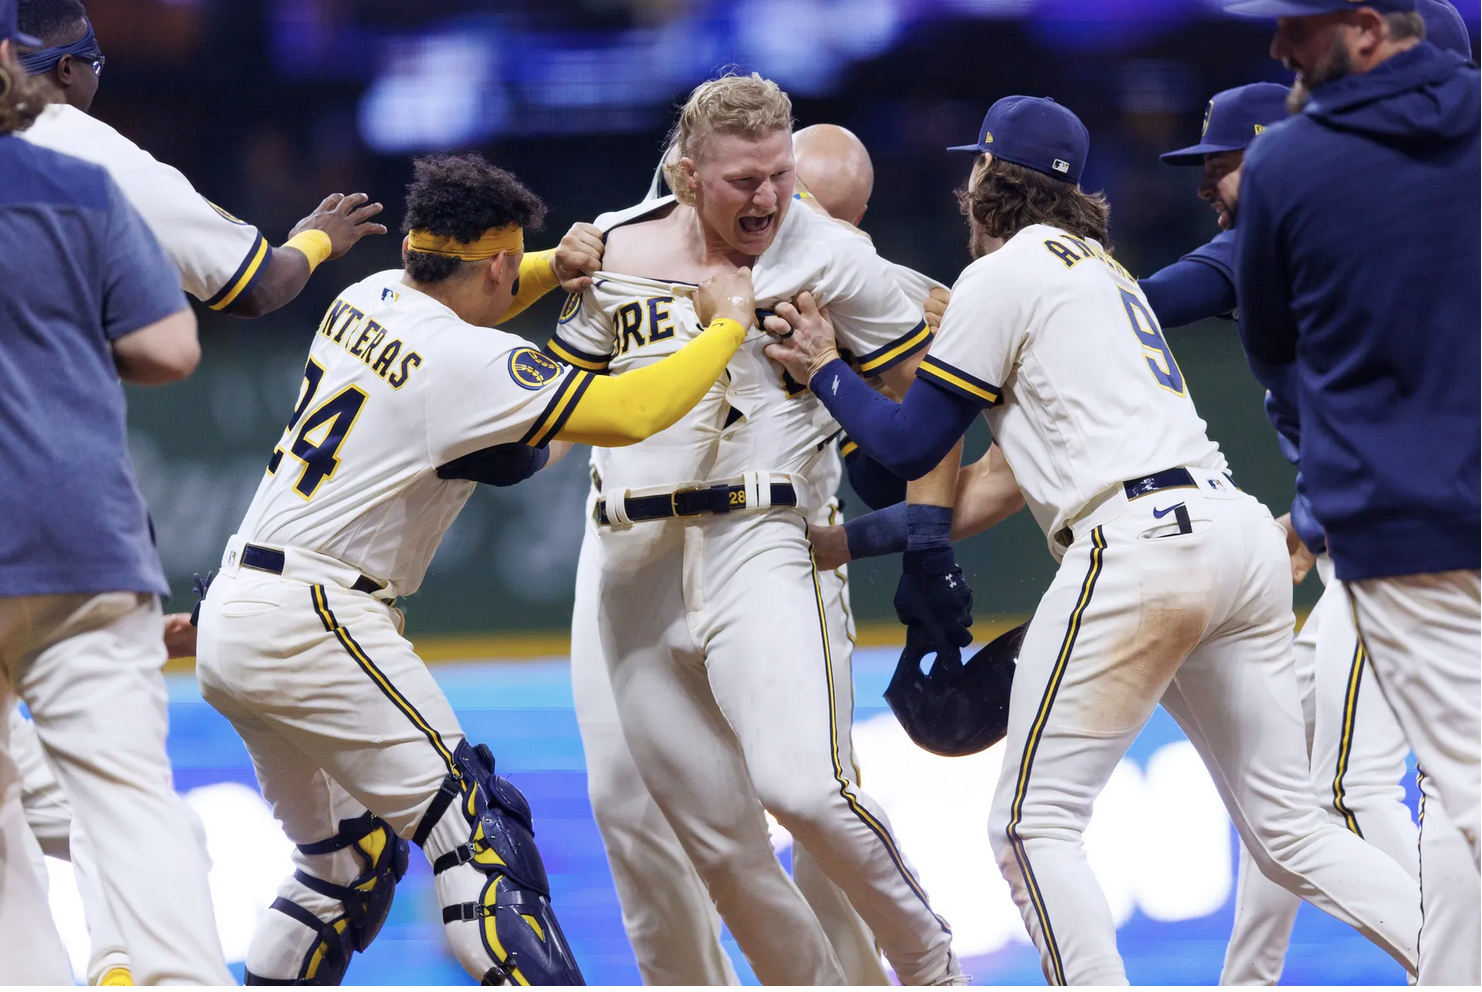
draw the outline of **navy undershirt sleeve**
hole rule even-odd
[[[1212,265],[1185,257],[1138,282],[1162,328],[1180,327],[1206,318],[1226,315],[1236,308],[1235,286],[1219,269]]]
[[[843,459],[851,487],[864,503],[874,511],[904,501],[906,497],[906,481],[893,474],[863,450],[857,448]]]
[[[875,391],[841,359],[826,365],[812,377],[810,388],[860,448],[896,476],[908,480],[923,477],[944,458],[969,427],[981,408],[976,403],[918,377],[901,404]]]

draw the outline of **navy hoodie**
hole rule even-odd
[[[1425,42],[1373,68],[1318,87],[1304,112],[1267,130],[1246,152],[1235,250],[1242,337],[1252,369],[1279,402],[1298,413],[1304,491],[1326,536],[1339,579],[1349,580],[1479,567],[1482,526],[1479,522],[1479,418],[1482,252],[1482,198],[1479,194],[1479,72]]]

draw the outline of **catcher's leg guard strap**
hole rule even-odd
[[[489,961],[482,978],[485,984],[585,984],[550,905],[548,881],[541,856],[535,844],[528,803],[518,789],[494,772],[494,761],[486,746],[474,747],[463,741],[454,754],[460,784],[459,807],[470,830],[467,841],[453,846],[433,859],[440,892],[471,900],[454,902],[443,909],[444,923],[459,930],[449,932],[467,968],[471,934],[461,928],[468,923],[477,923],[477,939]]]

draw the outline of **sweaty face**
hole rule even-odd
[[[1344,77],[1352,71],[1352,62],[1347,45],[1350,35],[1354,29],[1348,14],[1339,13],[1314,16],[1278,18],[1278,28],[1271,47],[1271,55],[1297,75],[1287,108],[1295,114],[1304,106],[1312,89]]]
[[[708,135],[699,151],[699,161],[693,161],[697,180],[696,209],[706,230],[722,239],[731,249],[746,256],[759,256],[773,241],[793,197],[795,181],[791,131],[779,131],[759,139],[727,134]]]
[[[1204,162],[1204,176],[1199,189],[1199,195],[1215,210],[1220,227],[1225,230],[1233,228],[1235,224],[1244,152],[1237,150],[1206,155]]]

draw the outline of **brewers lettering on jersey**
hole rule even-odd
[[[831,499],[839,477],[830,442],[838,428],[820,404],[764,357],[759,333],[743,346],[716,387],[674,428],[642,444],[603,455],[595,513],[601,537],[600,638],[622,727],[639,772],[716,901],[720,913],[764,982],[838,983],[845,977],[815,915],[777,863],[756,807],[765,805],[846,893],[908,983],[947,979],[958,972],[946,926],[935,916],[896,845],[883,812],[858,789],[847,752],[838,749],[850,709],[837,687],[848,686],[847,657],[835,657],[803,526]],[[684,274],[623,271],[663,252],[681,259],[671,223],[689,207],[669,196],[597,219],[609,233],[606,265],[577,304],[568,303],[547,350],[579,368],[609,370],[620,380],[682,345],[697,327]],[[861,369],[882,375],[921,352],[931,332],[866,238],[804,207],[776,213],[777,234],[753,266],[759,313],[809,287],[830,303]]]

